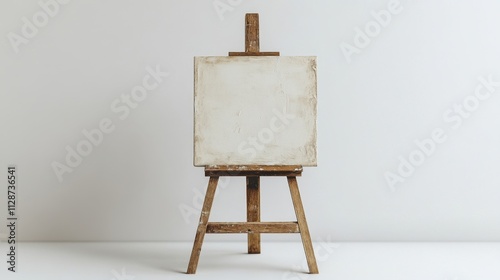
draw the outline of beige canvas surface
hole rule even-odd
[[[302,57],[271,56],[267,57],[194,57],[194,166],[215,165],[294,165],[317,166],[316,120],[317,116],[316,110],[317,104],[316,57]]]

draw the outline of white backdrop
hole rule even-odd
[[[282,55],[318,56],[318,168],[306,168],[299,182],[312,236],[316,240],[343,241],[454,241],[463,240],[500,241],[500,82],[500,22],[498,1],[280,1],[193,0],[91,1],[25,1],[8,0],[0,2],[0,112],[1,220],[6,220],[6,166],[16,163],[19,173],[19,240],[105,241],[148,240],[193,241],[202,197],[207,182],[202,169],[193,167],[193,57],[217,55],[244,50],[244,14],[251,11],[260,13],[261,51],[280,51]],[[244,179],[223,179],[214,203],[211,221],[244,220]],[[262,220],[289,220],[294,216],[285,179],[262,179]],[[243,240],[244,236],[210,236],[206,240]],[[297,235],[270,236],[266,239],[299,240]],[[6,227],[0,227],[5,239]]]

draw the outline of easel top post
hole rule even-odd
[[[245,17],[245,52],[260,52],[259,31],[259,14],[255,13],[248,13]]]
[[[245,16],[245,52],[229,52],[228,56],[278,56],[281,54],[278,52],[260,52],[259,27],[259,13],[247,13]]]

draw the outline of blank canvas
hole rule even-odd
[[[194,166],[219,165],[294,165],[317,166],[316,124],[317,108],[316,57],[251,56],[235,57],[194,57]]]

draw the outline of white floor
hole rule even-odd
[[[262,243],[262,255],[245,255],[246,243],[216,243],[207,241],[203,247],[197,272],[194,276],[185,274],[192,244],[187,243],[18,243],[18,272],[14,273],[8,272],[6,262],[2,261],[0,279],[41,280],[45,279],[56,280],[99,279],[112,280],[187,279],[264,279],[303,280],[307,279],[372,280],[500,280],[500,243],[326,243],[316,242],[314,245],[320,272],[319,276],[308,274],[301,243]],[[2,243],[1,250],[2,260],[6,260],[7,243]]]

